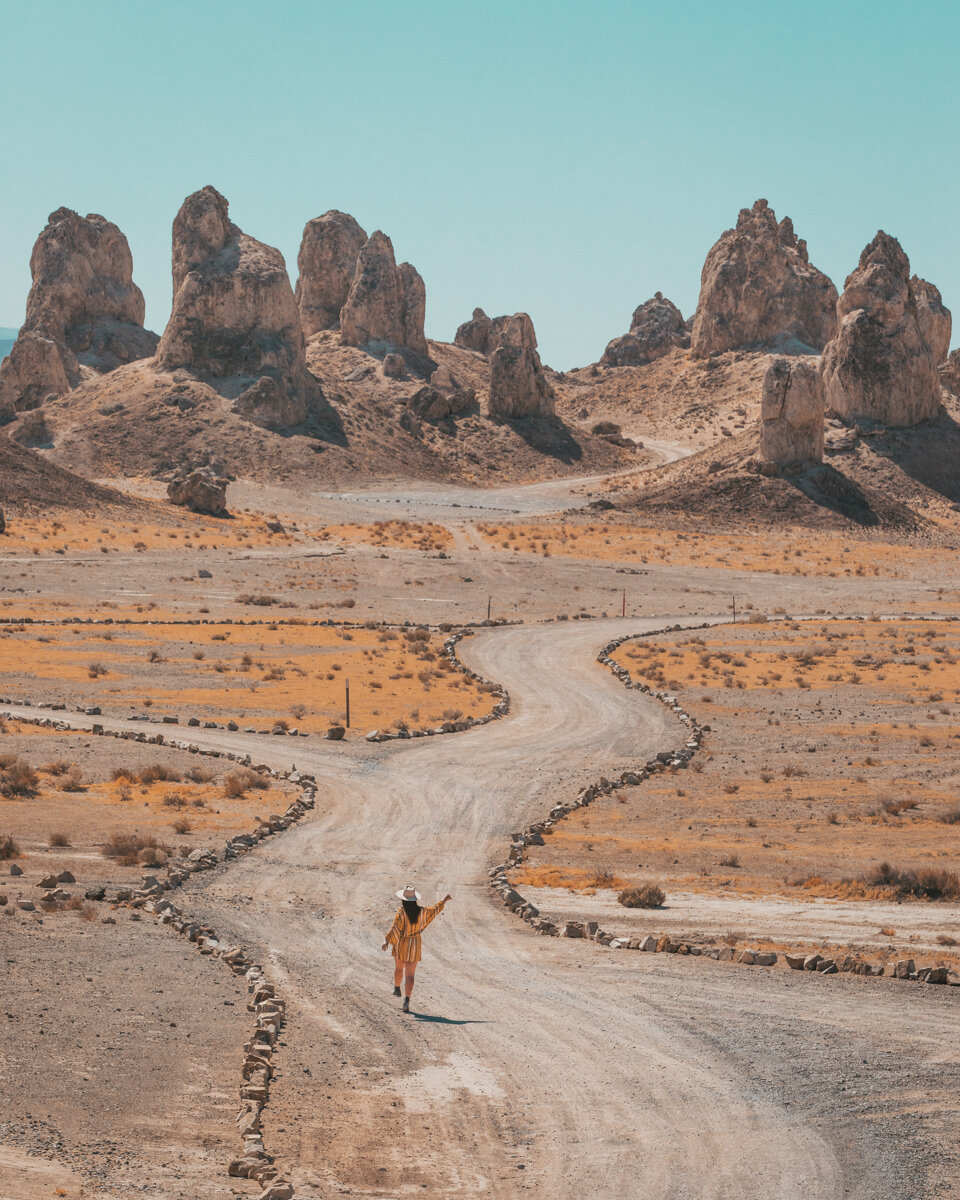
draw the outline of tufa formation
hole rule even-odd
[[[897,240],[881,230],[861,254],[858,266],[848,277],[837,307],[839,326],[835,337],[824,349],[821,364],[827,411],[845,419],[874,421],[889,426],[910,426],[937,416],[941,401],[939,365],[946,360],[952,321],[936,287],[910,274],[908,258]]]
[[[456,345],[487,356],[490,364],[489,408],[491,415],[509,419],[518,419],[533,416],[554,415],[554,391],[543,373],[532,320],[526,312],[489,318],[482,308],[474,308],[472,319],[458,327],[454,340]]]
[[[696,357],[706,357],[729,350],[768,347],[781,350],[820,351],[835,332],[837,292],[831,280],[809,263],[805,241],[797,239],[789,216],[778,223],[766,200],[758,199],[751,209],[741,209],[735,229],[725,231],[708,253],[702,272],[700,296],[691,334],[691,350]]]
[[[555,394],[543,371],[532,321],[527,313],[517,313],[512,316],[496,318],[494,322],[496,344],[489,356],[490,368],[489,398],[488,405],[490,414],[505,419],[520,419],[529,417],[553,415]]]
[[[644,365],[661,357],[676,347],[685,348],[690,345],[690,336],[680,310],[668,299],[664,298],[661,292],[657,292],[654,297],[638,307],[634,312],[628,333],[609,342],[600,360],[602,365],[612,367]]]
[[[336,210],[332,210],[306,223],[297,259],[299,274],[295,293],[304,335],[307,339],[319,331],[339,328],[341,310],[346,302],[356,271],[358,257],[367,240],[366,233],[351,215]]]
[[[143,329],[144,301],[139,288],[132,282],[132,259],[127,241],[117,226],[96,213],[83,217],[66,207],[51,214],[34,247],[30,263],[32,279],[24,323],[10,354],[0,366],[0,410],[9,420],[16,411],[37,408],[47,396],[63,394],[79,384],[85,372],[105,373],[124,363],[151,356],[158,344],[156,335]]]
[[[760,457],[765,462],[783,467],[822,461],[824,448],[824,395],[817,363],[808,359],[777,357],[769,365],[763,378],[761,406]]]
[[[297,306],[281,252],[247,235],[229,220],[227,199],[209,185],[186,198],[173,223],[173,310],[157,351],[157,366],[170,372],[184,367],[234,399],[234,411],[270,429],[303,423],[321,396],[319,386],[306,368],[304,342]]]
[[[423,356],[427,355],[427,342],[424,334],[425,290],[422,278],[411,264],[404,263],[397,267],[390,238],[380,231],[375,231],[361,248],[349,292],[340,312],[340,326],[342,339],[345,344],[363,348],[383,349],[389,347],[405,348]]]

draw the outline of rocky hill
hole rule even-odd
[[[9,520],[11,512],[24,513],[44,511],[59,508],[83,508],[86,512],[105,507],[130,507],[130,500],[111,489],[102,487],[65,470],[33,451],[16,444],[0,433],[0,503]]]

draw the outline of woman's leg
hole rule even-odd
[[[409,999],[413,991],[415,979],[415,974],[417,966],[417,962],[405,962],[403,967],[405,986],[405,996]]]
[[[395,958],[394,961],[395,966],[394,973],[394,984],[395,988],[399,988],[403,982],[404,970],[404,964],[399,958]]]

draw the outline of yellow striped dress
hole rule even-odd
[[[411,923],[402,905],[398,909],[392,925],[384,940],[391,945],[394,958],[402,962],[419,962],[421,958],[421,933],[444,908],[445,901],[441,901],[431,907],[421,907],[419,916],[415,924]]]

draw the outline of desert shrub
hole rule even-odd
[[[109,673],[108,669],[104,663],[94,662],[88,665],[88,676],[93,679],[99,678],[101,676]]]
[[[141,770],[139,774],[139,783],[148,784],[155,782],[180,782],[182,777],[180,773],[174,769],[160,763],[155,763]]]
[[[154,836],[118,831],[112,834],[102,848],[103,855],[116,860],[121,865],[162,865],[166,860],[169,848],[159,843]]]
[[[151,663],[162,663],[164,660],[160,651],[156,648],[152,648],[148,653],[148,661]]]
[[[48,845],[53,848],[64,847],[69,847],[71,844],[69,835],[63,832],[51,832],[48,838]]]
[[[618,902],[625,907],[636,908],[656,908],[662,906],[665,900],[665,894],[661,888],[655,884],[650,883],[626,888],[618,893]]]
[[[615,882],[615,875],[607,866],[601,865],[596,868],[588,886],[599,888],[607,888],[613,886]]]
[[[195,765],[186,772],[185,778],[197,784],[207,783],[213,780],[216,776],[216,772],[208,768],[199,765]]]
[[[949,934],[939,934],[936,939],[937,943],[942,946],[951,947],[958,945],[958,939]]]
[[[173,830],[179,835],[183,835],[189,833],[192,828],[190,821],[183,817],[181,817],[173,822]]]
[[[185,806],[186,802],[183,796],[180,792],[172,792],[165,795],[162,802],[165,807],[182,808]]]
[[[241,798],[250,790],[263,790],[269,787],[268,780],[256,772],[246,768],[238,768],[227,773],[223,781],[224,795],[228,798]]]
[[[19,856],[20,852],[19,846],[11,836],[7,835],[0,835],[0,861],[8,860]]]
[[[237,596],[235,599],[235,603],[264,607],[276,605],[280,603],[279,598],[265,594],[249,594],[245,593]]]
[[[12,756],[11,760],[0,772],[0,794],[8,798],[19,797],[33,797],[37,794],[39,782],[37,772],[24,760],[16,756]]]
[[[72,764],[66,760],[56,760],[40,765],[39,771],[57,778],[67,773],[70,769]]]
[[[956,807],[945,811],[940,815],[939,819],[942,823],[951,824],[960,824],[960,807]]]
[[[884,812],[897,817],[901,812],[916,809],[918,806],[918,801],[914,799],[888,799],[883,802],[882,807]]]
[[[70,765],[69,769],[60,777],[57,784],[58,790],[66,792],[75,792],[81,790],[82,782],[82,772],[80,767],[75,763]]]
[[[918,871],[909,868],[895,867],[887,862],[882,862],[861,877],[867,885],[889,889],[896,898],[914,898],[934,900],[951,900],[960,899],[960,875],[953,871],[942,868],[924,868]]]
[[[289,710],[294,719],[301,720],[307,715],[307,708],[305,704],[299,702],[290,706]]]
[[[739,857],[735,854],[731,854],[720,860],[720,865],[725,867],[736,868],[740,868],[740,862]]]

